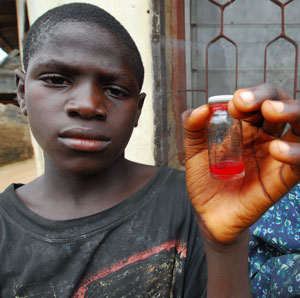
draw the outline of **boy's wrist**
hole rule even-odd
[[[244,250],[245,250],[245,254],[249,255],[248,254],[248,250],[250,234],[248,229],[247,229],[239,235],[239,236],[234,242],[228,243],[221,243],[212,240],[207,237],[201,232],[203,242],[204,242],[206,250],[216,255],[216,256],[220,255],[221,256],[229,256],[237,250],[240,252]]]
[[[229,244],[224,244],[215,242],[209,239],[205,236],[203,236],[203,240],[205,247],[206,253],[208,281],[207,288],[208,298],[222,297],[239,298],[247,298],[252,297],[250,289],[250,282],[248,274],[248,257],[249,235],[249,231],[246,230],[233,242]]]

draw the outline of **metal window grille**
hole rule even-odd
[[[299,92],[298,85],[298,59],[299,53],[298,49],[299,37],[294,33],[299,30],[300,25],[296,11],[300,11],[300,1],[290,0],[283,2],[276,0],[231,0],[227,1],[207,0],[185,0],[186,51],[186,64],[187,68],[186,81],[186,89],[179,90],[185,100],[187,108],[192,108],[206,102],[209,95],[224,93],[232,93],[235,89],[245,87],[252,83],[257,84],[265,82],[273,82],[278,85],[296,98]],[[225,62],[223,68],[218,68],[218,64],[223,57]],[[289,30],[292,36],[287,33],[286,27],[289,26]],[[252,52],[248,51],[247,47],[252,48]],[[206,15],[212,18],[205,20]],[[286,55],[284,59],[279,57]],[[245,63],[249,64],[245,68]],[[248,80],[246,74],[248,70]],[[211,36],[213,31],[215,35]]]

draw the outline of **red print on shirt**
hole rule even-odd
[[[170,252],[170,250],[174,247],[180,259],[186,259],[186,245],[179,240],[175,239],[170,241],[169,241],[160,245],[147,250],[136,254],[127,258],[124,258],[117,262],[107,267],[103,268],[95,274],[89,277],[83,281],[78,289],[72,298],[84,298],[88,291],[88,287],[93,283],[102,279],[107,276],[120,270],[127,266],[147,259],[164,251]]]

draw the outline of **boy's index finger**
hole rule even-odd
[[[287,93],[286,93],[275,86],[269,83],[265,83],[260,85],[249,88],[239,89],[235,91],[233,100],[235,107],[239,110],[244,113],[251,112],[259,109],[264,101],[268,100],[272,100],[281,101],[290,99]]]
[[[299,123],[300,121],[300,103],[296,100],[288,100],[277,102],[279,101],[274,101],[266,100],[262,106],[262,112],[265,117],[272,121],[277,122],[281,121],[282,122],[295,123]]]

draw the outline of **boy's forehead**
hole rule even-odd
[[[80,53],[81,57],[89,57],[93,54],[93,59],[96,59],[97,55],[106,55],[107,59],[128,60],[126,53],[129,51],[119,50],[125,47],[110,31],[97,25],[77,22],[65,22],[55,26],[46,34],[41,46],[35,55],[40,56],[50,55],[61,56],[71,56]]]
[[[123,44],[111,31],[96,24],[70,21],[64,22],[54,25],[48,35],[46,32],[45,39],[47,41],[59,43],[66,43],[71,40],[73,43],[77,41],[78,44],[83,43],[90,43],[95,44],[99,40],[106,46],[116,46],[117,43],[120,48],[124,46]]]

